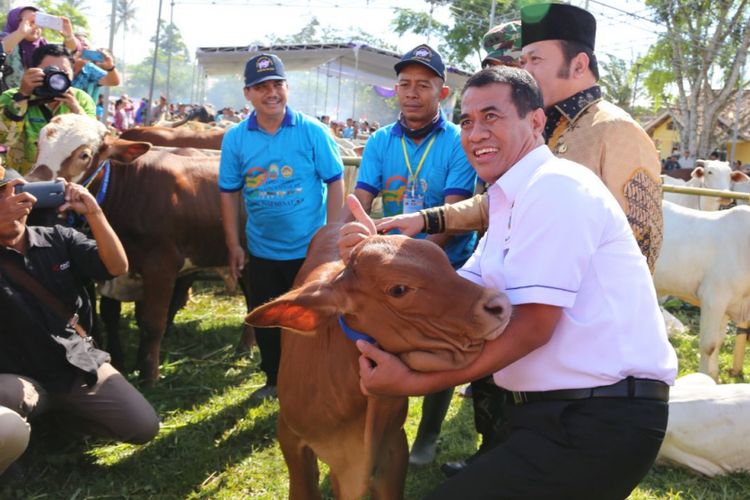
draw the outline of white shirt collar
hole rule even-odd
[[[493,191],[499,190],[503,192],[507,200],[511,203],[515,200],[517,193],[526,185],[533,174],[540,166],[555,157],[546,145],[540,145],[528,153],[503,174],[489,189],[491,195]]]

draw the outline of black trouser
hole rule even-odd
[[[281,261],[264,259],[251,255],[243,270],[242,277],[245,286],[249,293],[251,307],[255,308],[285,293],[291,289],[296,275],[303,264],[304,259],[298,259]],[[261,369],[266,375],[268,384],[276,385],[280,359],[281,349],[280,328],[259,328],[255,327],[256,339],[261,355]]]
[[[463,471],[444,483],[426,498],[432,499],[504,499],[509,498],[592,499],[601,500],[626,498],[648,472],[656,457],[665,433],[668,415],[668,403],[656,400],[617,398],[594,398],[571,401],[534,402],[521,406],[506,405],[512,433],[505,441],[478,457]]]
[[[474,414],[475,428],[482,438],[481,444],[478,451],[479,454],[485,453],[508,437],[510,431],[508,421],[506,406],[506,402],[510,397],[510,392],[495,385],[492,375],[471,382],[472,400]]]

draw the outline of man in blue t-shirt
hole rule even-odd
[[[448,96],[450,89],[445,84],[445,67],[439,53],[427,45],[420,45],[404,55],[395,68],[397,75],[396,91],[400,108],[400,115],[397,121],[374,132],[366,144],[359,171],[355,195],[369,214],[374,196],[382,195],[384,216],[391,216],[460,201],[472,196],[476,181],[476,176],[461,146],[460,131],[456,125],[448,121],[440,110],[440,101]],[[423,403],[423,415],[410,456],[410,463],[420,465],[431,462],[435,455],[437,438],[452,395],[452,389],[426,396]],[[459,269],[473,252],[477,234],[472,232],[456,236],[420,234],[443,247],[453,266]]]
[[[223,138],[219,177],[224,232],[229,254],[229,265],[233,278],[241,277],[250,294],[249,307],[256,307],[288,291],[303,261],[310,241],[317,230],[329,220],[338,221],[343,205],[344,189],[342,177],[343,167],[338,147],[324,126],[317,121],[287,106],[288,88],[282,61],[275,55],[261,54],[248,61],[245,68],[244,97],[253,104],[254,111],[248,118],[228,131]],[[275,397],[277,376],[280,357],[280,333],[278,328],[256,328],[256,337],[261,356],[261,368],[267,376],[266,385],[254,393],[255,398]],[[245,229],[250,260],[245,266],[245,251],[240,244],[239,221],[240,191],[243,197],[247,216]]]

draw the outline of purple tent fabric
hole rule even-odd
[[[396,96],[396,92],[394,88],[382,87],[383,86],[373,85],[372,87],[376,94],[384,98],[390,98]]]

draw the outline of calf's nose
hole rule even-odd
[[[488,301],[483,305],[484,309],[491,315],[500,317],[509,305],[508,299],[503,295],[497,294],[490,297]]]

